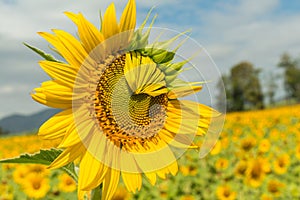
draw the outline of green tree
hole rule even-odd
[[[275,98],[274,100],[276,89],[277,89],[277,85],[275,81],[276,80],[276,76],[272,73],[271,72],[267,78],[267,83],[266,88],[267,86],[266,97],[267,95],[269,105],[273,105],[275,102]]]
[[[300,102],[300,71],[299,62],[291,57],[289,54],[285,53],[281,56],[278,66],[284,69],[284,84],[286,91],[287,95],[287,99],[294,99],[298,102]]]
[[[231,72],[232,89],[233,103],[233,110],[239,111],[241,110],[257,108],[255,109],[261,109],[264,107],[263,98],[264,98],[261,87],[260,81],[258,76],[260,71],[254,68],[252,64],[249,62],[242,62],[232,67]]]
[[[229,77],[224,74],[222,78],[225,86],[227,103],[227,111],[238,111],[252,109],[260,109],[264,108],[263,98],[264,99],[259,78],[258,76],[260,71],[254,68],[252,64],[248,62],[242,62],[232,67]]]

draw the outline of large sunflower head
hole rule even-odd
[[[208,130],[212,117],[217,117],[218,113],[209,107],[190,100],[181,100],[181,98],[195,93],[201,90],[202,86],[197,82],[186,82],[179,78],[182,68],[189,60],[174,62],[176,50],[168,49],[181,34],[165,42],[155,42],[150,45],[148,41],[150,29],[143,31],[149,17],[149,14],[141,27],[135,30],[136,20],[135,0],[129,0],[118,23],[114,3],[110,5],[102,18],[101,29],[97,28],[83,17],[82,13],[76,14],[68,12],[65,14],[77,25],[79,39],[64,31],[54,29],[52,34],[43,32],[39,34],[46,39],[65,60],[65,62],[59,61],[50,56],[45,56],[46,60],[40,62],[40,65],[48,74],[53,79],[43,83],[41,87],[36,89],[32,96],[34,100],[51,107],[62,109],[62,111],[51,118],[40,127],[39,134],[42,138],[49,140],[62,139],[58,147],[65,151],[51,164],[50,168],[58,168],[80,158],[79,173],[78,194],[81,199],[84,192],[93,189],[99,185],[103,185],[103,199],[111,199],[121,177],[128,190],[134,192],[141,188],[143,173],[151,183],[155,184],[157,176],[164,179],[167,174],[175,175],[178,169],[176,159],[188,148],[199,148],[193,142],[194,137],[204,135]],[[209,141],[212,147],[215,142]]]

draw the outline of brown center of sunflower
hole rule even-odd
[[[275,193],[279,192],[279,186],[278,188],[279,185],[275,182],[270,182],[268,185],[268,191],[271,193]]]
[[[223,193],[223,194],[225,197],[229,197],[231,193],[229,189],[227,188],[226,188]]]
[[[253,167],[252,171],[251,172],[251,177],[254,179],[259,179],[260,175],[261,177],[261,170],[262,172],[261,167],[259,164],[255,164]]]
[[[42,184],[38,181],[34,181],[32,184],[33,188],[36,190],[40,189],[41,185]]]
[[[166,115],[165,110],[168,102],[168,98],[166,94],[159,95],[154,97],[144,93],[138,94],[131,90],[127,83],[124,73],[125,60],[126,56],[122,55],[115,58],[111,63],[107,65],[100,77],[97,87],[95,97],[95,111],[100,127],[105,135],[113,142],[121,148],[127,144],[134,144],[138,141],[143,144],[145,140],[150,139],[155,136],[164,125]]]

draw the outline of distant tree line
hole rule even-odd
[[[218,84],[219,89],[222,89],[222,81],[224,84],[226,95],[226,105],[220,100],[218,103],[219,107],[223,107],[226,106],[227,111],[239,111],[255,109],[264,109],[266,103],[271,104],[275,104],[275,93],[278,87],[276,81],[275,82],[276,77],[272,74],[270,75],[268,80],[265,86],[265,92],[263,92],[262,87],[259,76],[260,70],[255,68],[251,62],[243,61],[233,66],[230,71],[229,75],[223,75]],[[300,102],[300,62],[297,60],[292,58],[289,54],[286,53],[282,55],[278,64],[278,67],[284,69],[283,76],[284,82],[284,86],[286,93],[286,100],[292,100],[295,102]],[[268,101],[264,101],[267,97]]]

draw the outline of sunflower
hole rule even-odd
[[[242,160],[238,162],[235,168],[235,172],[234,173],[236,176],[240,178],[244,178],[244,177],[246,173],[247,167],[248,169],[248,165],[247,161],[243,160]]]
[[[270,194],[271,193],[273,196],[278,197],[281,195],[281,191],[284,186],[284,184],[276,180],[270,180],[268,183],[267,188]]]
[[[279,174],[283,174],[287,172],[290,162],[290,158],[288,154],[284,153],[286,154],[283,154],[276,158],[273,164],[275,173]]]
[[[45,176],[49,175],[50,172],[45,165],[34,164],[32,165],[28,165],[28,169],[29,173],[34,173],[39,174],[43,176]]]
[[[50,190],[49,179],[46,178],[40,175],[34,173],[30,173],[26,178],[26,179],[22,185],[23,185],[24,192],[25,192],[28,197],[37,198],[37,199],[45,197],[49,190]]]
[[[296,147],[295,151],[297,159],[299,159],[300,161],[300,145],[299,143]]]
[[[23,165],[17,165],[15,171],[13,173],[13,178],[15,182],[19,184],[23,183],[25,179],[29,172],[29,168],[27,166]]]
[[[270,196],[266,194],[262,194],[260,198],[260,200],[272,200],[274,199]]]
[[[141,188],[143,173],[147,177],[151,184],[155,184],[157,177],[166,178],[167,174],[175,175],[178,170],[176,159],[187,149],[192,148],[199,149],[193,142],[194,136],[202,136],[207,132],[212,118],[219,115],[216,111],[209,107],[190,100],[179,100],[179,98],[194,94],[202,89],[198,82],[185,82],[178,77],[182,67],[189,61],[173,62],[176,50],[168,50],[171,44],[178,39],[179,35],[167,41],[148,44],[150,29],[143,31],[150,13],[139,29],[135,30],[136,22],[136,6],[134,0],[129,0],[118,24],[114,4],[110,5],[102,18],[100,30],[84,18],[83,14],[65,13],[77,25],[79,39],[62,30],[53,30],[54,34],[44,32],[38,33],[51,44],[54,50],[60,54],[66,61],[58,61],[51,56],[47,55],[45,60],[38,63],[53,80],[45,82],[32,93],[32,98],[38,102],[50,107],[62,109],[60,113],[56,114],[41,126],[38,133],[43,139],[50,140],[62,139],[58,147],[64,150],[49,167],[53,169],[59,168],[77,159],[81,159],[79,167],[78,196],[81,200],[85,192],[93,189],[102,184],[102,199],[111,199],[117,187],[121,176],[128,191],[135,192]]]
[[[123,187],[125,186],[119,186],[114,195],[112,199],[113,200],[127,200],[131,199],[131,194],[126,190],[127,189]]]
[[[180,200],[195,200],[195,197],[191,195],[185,195],[181,197],[180,196]]]
[[[262,139],[260,142],[259,147],[258,148],[260,152],[265,153],[269,151],[271,145],[269,140],[267,139]]]
[[[226,185],[222,185],[224,186],[219,186],[217,189],[216,193],[219,200],[232,200],[236,199],[236,192],[231,189],[230,186]]]
[[[227,159],[223,158],[219,158],[216,162],[215,164],[215,168],[218,170],[224,170],[228,168],[229,162]]]
[[[256,139],[253,137],[246,137],[248,138],[244,138],[241,142],[241,149],[246,152],[250,151],[256,144]]]
[[[68,174],[64,173],[62,174],[58,177],[59,181],[59,183],[58,188],[61,190],[59,191],[68,192],[72,192],[76,190],[76,183]]]
[[[250,161],[249,162],[248,167],[246,171],[246,177],[245,181],[251,186],[255,188],[260,186],[264,180],[265,177],[267,172],[269,172],[269,169],[268,164],[266,160],[262,158],[257,158]]]
[[[197,167],[191,164],[187,166],[180,166],[180,168],[179,168],[181,173],[185,176],[192,176],[196,175],[198,171]]]

